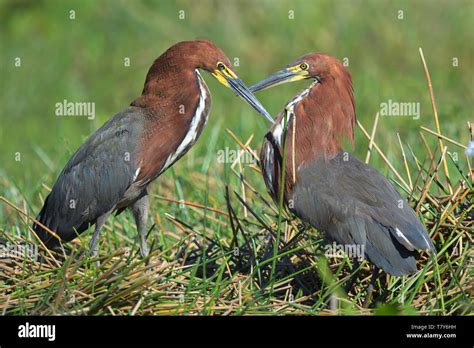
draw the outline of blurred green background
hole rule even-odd
[[[389,100],[422,103],[420,120],[404,117],[381,117],[376,139],[398,168],[402,168],[396,132],[400,132],[402,140],[421,152],[420,159],[425,158],[424,149],[418,134],[420,124],[435,130],[428,88],[418,49],[422,47],[430,70],[441,124],[442,133],[464,144],[470,139],[466,121],[473,121],[474,1],[324,1],[294,0],[253,1],[247,0],[205,1],[9,1],[1,0],[0,5],[1,112],[0,121],[0,193],[15,201],[20,195],[37,207],[40,203],[38,192],[45,193],[42,183],[51,186],[59,172],[79,145],[105,121],[128,106],[141,92],[146,73],[153,60],[170,46],[179,41],[203,37],[209,38],[222,48],[232,60],[237,57],[240,64],[236,69],[242,79],[250,85],[307,52],[322,51],[341,58],[347,57],[353,78],[358,119],[370,130],[381,102]],[[173,168],[176,175],[183,176],[190,170],[206,171],[227,180],[226,168],[215,160],[218,149],[237,147],[225,130],[229,128],[243,140],[255,133],[254,147],[258,147],[268,125],[266,121],[211,77],[205,77],[213,97],[212,111],[206,130],[190,153]],[[272,115],[276,115],[290,97],[308,84],[302,82],[283,86],[257,94]],[[95,102],[96,119],[90,121],[85,117],[55,117],[55,104],[64,100],[76,102]],[[356,155],[364,159],[367,141],[360,130],[356,129]],[[373,163],[387,175],[386,168],[376,155]],[[131,67],[124,67],[125,57],[130,57]],[[21,67],[15,67],[16,57],[21,57]],[[458,58],[459,66],[453,67],[453,57]],[[75,20],[70,19],[70,10],[75,10]],[[21,153],[21,161],[14,161],[17,153]],[[426,135],[432,144],[436,143],[431,135]],[[462,158],[462,151],[455,147],[449,151],[458,151]],[[169,171],[165,175],[170,179],[174,172]]]

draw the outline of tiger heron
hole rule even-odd
[[[379,268],[390,274],[400,276],[417,271],[416,260],[419,251],[437,252],[423,225],[413,210],[386,178],[373,168],[343,150],[341,143],[347,137],[354,146],[355,106],[351,75],[339,60],[323,53],[310,53],[299,58],[284,68],[259,82],[249,89],[254,92],[283,83],[301,80],[309,80],[311,85],[289,101],[265,136],[260,156],[260,163],[265,183],[274,201],[279,202],[281,195],[286,207],[303,221],[326,233],[330,240],[340,245],[359,246],[363,256],[375,265],[374,277]],[[283,170],[285,179],[282,185]]]
[[[118,214],[127,208],[131,208],[140,238],[140,250],[143,257],[147,256],[149,252],[146,241],[148,204],[148,186],[185,154],[195,144],[207,121],[211,104],[211,96],[199,70],[207,71],[222,84],[230,89],[273,123],[272,118],[235,73],[229,60],[221,49],[208,40],[178,42],[155,60],[148,72],[142,93],[130,106],[110,119],[82,144],[63,169],[46,200],[33,226],[34,231],[48,248],[55,248],[62,242],[70,241],[94,224],[95,228],[90,244],[91,254],[97,255],[99,233],[112,212]],[[51,234],[45,227],[56,233]]]

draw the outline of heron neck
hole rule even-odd
[[[341,84],[335,79],[328,78],[320,83],[314,83],[305,91],[300,96],[299,101],[297,97],[291,102],[287,106],[287,110],[291,110],[296,120],[296,127],[290,127],[288,134],[291,140],[292,134],[292,128],[296,129],[295,139],[297,152],[297,161],[301,162],[305,162],[322,157],[326,159],[332,158],[342,150],[343,137],[347,137],[353,144],[353,130],[355,119],[355,112],[351,85]],[[288,108],[293,103],[292,108]]]
[[[200,93],[200,89],[198,81],[198,73],[196,69],[184,69],[178,72],[173,68],[158,72],[154,71],[153,74],[149,73],[146,80],[143,90],[142,95],[133,101],[131,105],[149,109],[153,115],[161,118],[167,114],[170,114],[169,107],[176,107],[177,111],[185,116],[192,113],[186,112],[192,109],[187,107],[194,105],[199,97]],[[182,110],[181,113],[178,109]]]
[[[145,182],[150,182],[171,166],[189,150],[197,140],[205,126],[210,109],[211,99],[209,91],[204,81],[196,69],[193,73],[193,80],[182,86],[180,90],[163,96],[152,96],[146,95],[141,97],[150,98],[140,100],[151,103],[144,105],[147,109],[144,125],[145,131],[140,147],[140,158],[146,158],[147,162],[142,163],[139,179]]]

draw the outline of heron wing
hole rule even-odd
[[[413,210],[386,178],[374,169],[347,153],[340,153],[329,161],[321,159],[309,165],[303,166],[298,172],[298,180],[293,197],[295,213],[304,220],[325,231],[333,239],[343,244],[361,244],[365,246],[365,253],[373,263],[393,274],[410,273],[417,269],[413,258],[417,255],[416,249],[436,251],[424,227]]]
[[[138,139],[143,126],[143,108],[131,107],[116,115],[108,121],[92,135],[73,155],[60,174],[37,218],[42,223],[54,231],[65,241],[71,240],[95,222],[98,217],[111,210],[116,206],[132,183],[137,170],[136,159],[137,146],[136,139]],[[32,226],[46,244],[57,244],[57,240],[51,236],[38,225]]]

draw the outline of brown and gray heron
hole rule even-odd
[[[269,120],[274,121],[235,73],[229,60],[221,49],[208,40],[178,42],[156,59],[147,74],[142,94],[127,108],[110,119],[92,135],[75,153],[63,169],[46,200],[33,226],[34,231],[48,248],[54,248],[62,242],[70,241],[95,224],[95,229],[90,243],[91,255],[97,255],[99,233],[112,212],[120,213],[128,207],[132,210],[140,237],[140,250],[143,257],[149,253],[146,241],[148,204],[147,186],[184,155],[196,142],[207,122],[212,98],[199,70],[209,72],[221,83],[233,91]],[[54,231],[55,236],[44,228]]]
[[[339,60],[326,54],[312,53],[298,58],[294,62],[250,88],[254,92],[279,84],[306,79],[311,82],[310,86],[289,101],[265,136],[260,157],[260,163],[265,183],[273,199],[278,203],[282,193],[285,206],[303,221],[325,232],[329,239],[342,245],[361,246],[365,257],[378,268],[397,276],[413,273],[417,270],[416,261],[419,249],[429,253],[436,251],[431,239],[414,211],[386,178],[373,168],[343,150],[341,140],[345,137],[354,142],[355,107],[351,75]],[[285,179],[282,184],[283,170]]]

